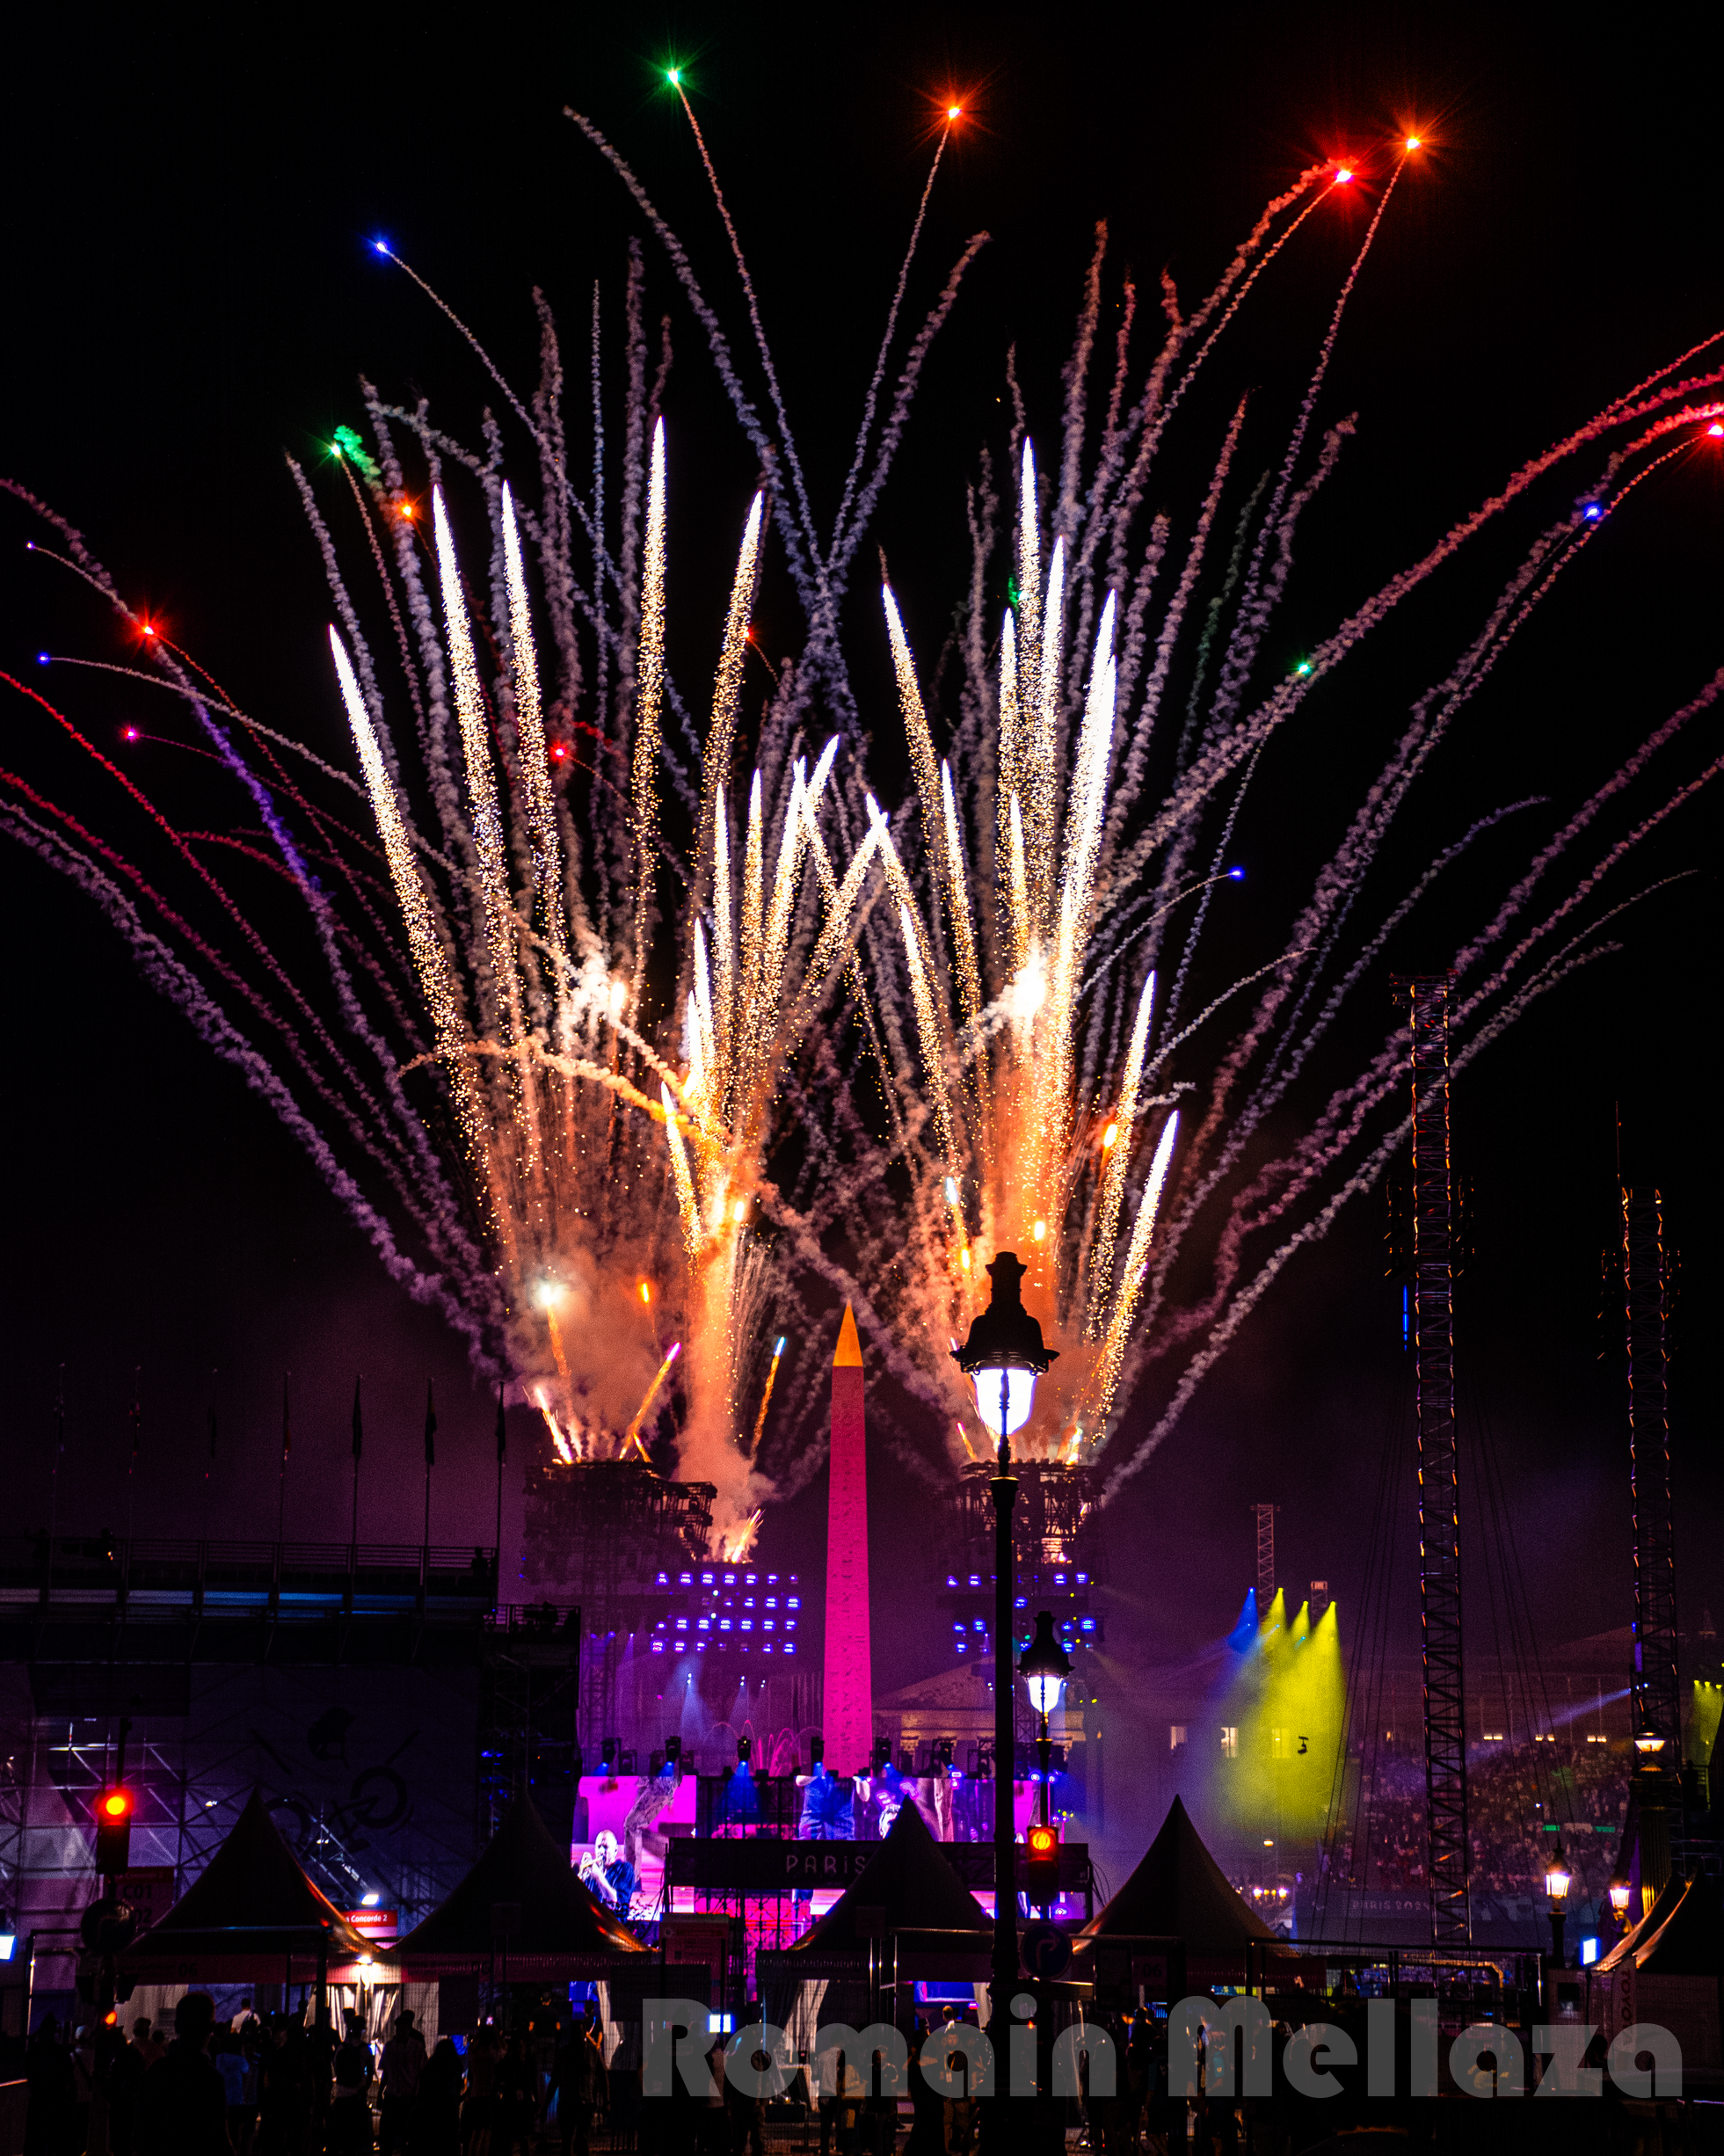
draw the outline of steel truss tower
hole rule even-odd
[[[1255,1521],[1256,1542],[1256,1579],[1255,1598],[1257,1616],[1260,1623],[1266,1619],[1276,1592],[1276,1571],[1274,1519],[1277,1507],[1272,1504],[1256,1504],[1252,1508]]]
[[[1453,1286],[1457,1254],[1450,1145],[1448,1006],[1451,976],[1445,973],[1398,980],[1410,1004],[1413,1154],[1412,1326],[1416,1379],[1421,1594],[1428,1832],[1427,1877],[1434,1946],[1452,1945],[1470,1941],[1470,1848],[1466,1773],[1453,1332]]]
[[[1669,1286],[1660,1191],[1622,1188],[1624,1274],[1629,1391],[1631,1486],[1633,1516],[1635,1611],[1632,1688],[1634,1737],[1656,1740],[1659,1764],[1679,1769],[1681,1745],[1673,1520],[1667,1392]]]

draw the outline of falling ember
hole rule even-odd
[[[768,1370],[749,1450],[749,1457],[751,1463],[757,1458],[766,1423],[767,1411],[779,1366],[786,1344],[785,1337],[780,1336],[776,1341]]]
[[[651,1293],[650,1284],[643,1279],[640,1285],[640,1299],[644,1306],[650,1305],[651,1299]]]
[[[655,1399],[667,1374],[681,1351],[681,1344],[679,1341],[672,1345],[658,1369],[633,1418],[624,1433],[619,1451],[619,1457],[625,1456],[631,1446],[638,1452],[642,1459],[651,1464],[650,1457],[641,1439],[640,1432]]]
[[[746,1560],[752,1548],[763,1515],[758,1508],[735,1530],[724,1541],[722,1555],[724,1562],[733,1563]]]
[[[535,1388],[531,1395],[549,1432],[557,1458],[565,1464],[571,1464],[583,1457],[578,1433],[571,1426],[566,1432],[561,1426],[542,1388]]]

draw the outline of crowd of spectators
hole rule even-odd
[[[1559,1839],[1574,1877],[1573,1898],[1591,1902],[1602,1892],[1616,1860],[1634,1754],[1626,1739],[1598,1744],[1559,1740],[1474,1752],[1468,1764],[1467,1793],[1474,1890],[1509,1899],[1542,1897],[1553,1845]],[[1346,1817],[1326,1856],[1330,1877],[1364,1890],[1422,1890],[1425,1883],[1427,1810],[1423,1761],[1396,1757],[1364,1763]]]
[[[285,2013],[259,2018],[247,2008],[221,2027],[209,1993],[191,1991],[176,2004],[171,2041],[141,2016],[128,2036],[108,2026],[64,2032],[48,2014],[32,2036],[26,2052],[28,2156],[73,2156],[100,2145],[115,2156],[457,2156],[480,2149],[501,2156],[533,2146],[544,2130],[558,2137],[565,2156],[586,2150],[591,2122],[606,2106],[606,2072],[596,2010],[562,2031],[548,2060],[488,2025],[460,2041],[445,2034],[429,2051],[411,2010],[402,2010],[381,2046],[367,2037],[357,2015],[349,2014],[345,2035]]]

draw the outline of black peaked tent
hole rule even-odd
[[[1600,1978],[1626,1969],[1649,1976],[1724,1977],[1724,1905],[1718,1882],[1703,1876],[1686,1882],[1673,1877],[1656,1898],[1651,1910],[1593,1968],[1590,1974]]]
[[[1154,1936],[1182,1938],[1189,1959],[1207,1962],[1244,1957],[1248,1941],[1270,1941],[1275,1935],[1232,1887],[1201,1839],[1177,1795],[1156,1838],[1124,1883],[1085,1928],[1085,1937]]]
[[[857,1911],[881,1912],[869,1919],[875,1932],[882,1917],[885,1931],[978,1931],[990,1928],[990,1920],[944,1856],[916,1804],[906,1802],[879,1849],[831,1910],[816,1922],[788,1952],[792,1958],[800,1952],[840,1953],[866,1950],[868,1936],[857,1929]]]
[[[171,1984],[222,1980],[305,1981],[372,1959],[373,1948],[308,1876],[274,1824],[260,1790],[255,1788],[238,1820],[202,1873],[166,1913],[120,1957],[119,1967],[147,1982]]]
[[[506,1964],[510,1976],[522,1978],[578,1977],[623,1957],[648,1952],[615,1915],[594,1902],[557,1846],[530,1797],[522,1795],[511,1804],[487,1848],[452,1894],[391,1949],[390,1959],[406,1981],[436,1981],[446,1976],[487,1974]]]

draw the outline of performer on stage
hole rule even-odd
[[[626,1919],[629,1913],[637,1882],[634,1867],[620,1856],[616,1836],[607,1828],[597,1836],[592,1852],[581,1859],[578,1876],[596,1899]]]

